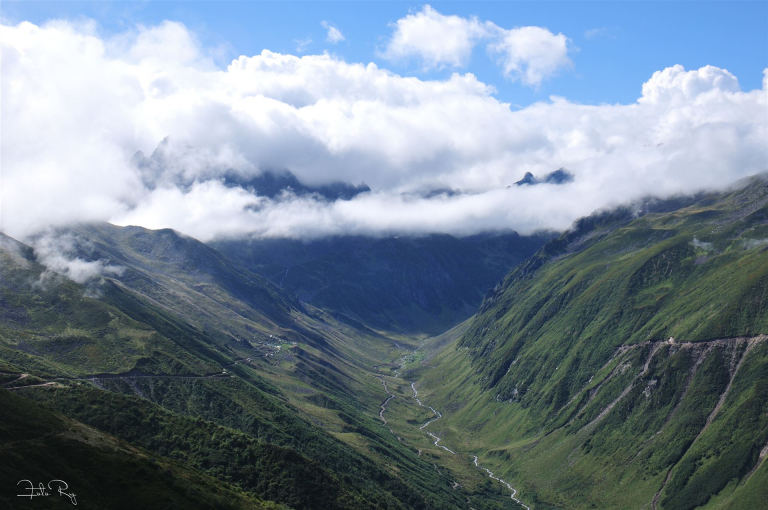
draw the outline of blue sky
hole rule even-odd
[[[443,15],[476,16],[482,21],[490,21],[505,29],[530,25],[546,27],[555,34],[562,33],[569,38],[569,56],[574,65],[534,87],[505,79],[482,45],[475,47],[467,68],[424,70],[414,59],[391,62],[380,55],[392,33],[391,24],[411,12],[418,12],[424,4],[409,2],[176,2],[170,1],[148,2],[31,2],[5,1],[1,11],[5,21],[14,23],[25,20],[38,24],[52,18],[76,19],[86,17],[96,20],[105,35],[120,32],[138,24],[155,25],[164,20],[182,21],[208,48],[214,48],[218,63],[223,66],[239,55],[255,55],[265,48],[276,52],[297,54],[297,41],[312,39],[302,54],[330,52],[349,62],[371,62],[404,76],[416,76],[422,79],[445,78],[455,71],[475,73],[481,81],[496,87],[499,100],[523,106],[557,95],[586,104],[611,103],[631,103],[640,96],[640,87],[654,72],[676,64],[692,70],[709,64],[728,70],[736,76],[745,91],[761,87],[763,69],[768,68],[768,2],[429,2]],[[340,28],[346,39],[337,44],[326,43],[323,19]]]

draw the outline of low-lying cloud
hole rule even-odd
[[[742,242],[744,242],[744,249],[755,249],[753,248],[768,246],[768,238],[763,238],[761,239],[746,239]]]
[[[691,244],[696,248],[707,251],[713,250],[714,248],[714,243],[702,241],[694,237]]]
[[[476,194],[438,195],[428,198],[386,191],[361,194],[350,200],[327,201],[318,196],[297,196],[288,192],[274,199],[254,195],[241,188],[227,187],[219,181],[207,181],[195,184],[185,192],[173,186],[159,189],[146,201],[129,213],[119,218],[119,223],[140,225],[150,228],[161,228],[170,224],[176,229],[203,240],[219,237],[237,237],[245,234],[256,237],[286,237],[313,238],[331,235],[370,235],[419,234],[439,232],[462,236],[485,231],[515,229],[527,234],[536,230],[567,227],[574,219],[574,210],[578,216],[592,212],[589,201],[575,195],[568,189],[551,189],[554,185],[541,185],[533,190],[523,190],[518,187],[492,190]]]
[[[99,221],[173,228],[204,240],[220,237],[255,236],[317,237],[329,234],[360,233],[371,234],[445,232],[460,234],[510,228],[525,233],[541,228],[563,229],[577,217],[599,208],[651,194],[660,196],[724,186],[744,176],[768,170],[768,129],[766,80],[762,90],[741,91],[736,76],[710,65],[694,71],[675,66],[657,72],[638,87],[639,99],[631,104],[582,105],[557,96],[518,110],[494,97],[495,90],[468,72],[438,81],[399,76],[376,65],[349,63],[327,54],[300,57],[269,52],[237,58],[225,69],[218,68],[191,32],[178,22],[138,28],[116,37],[103,38],[92,23],[56,22],[38,26],[28,23],[2,27],[2,177],[0,231],[21,239],[48,227],[76,221]],[[290,170],[303,182],[314,185],[338,181],[368,184],[373,191],[332,203],[318,196],[281,195],[272,200],[221,181],[225,172],[247,178],[266,170]],[[527,172],[543,176],[563,166],[575,175],[574,181],[563,185],[510,186]],[[167,160],[158,168],[139,168],[131,159],[138,148],[148,155],[168,135]],[[461,189],[461,194],[424,194],[433,189]]]
[[[100,259],[88,260],[86,253],[94,250],[81,239],[77,240],[70,234],[58,232],[52,229],[35,236],[30,240],[37,262],[46,267],[46,271],[41,274],[40,283],[44,285],[47,279],[55,276],[55,274],[63,275],[78,283],[92,285],[100,283],[103,276],[117,276],[123,273],[124,268]]]

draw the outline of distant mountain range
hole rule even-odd
[[[565,169],[561,168],[539,178],[535,177],[531,172],[526,172],[522,179],[514,183],[516,186],[527,185],[534,185],[543,183],[550,184],[563,184],[571,182],[576,178],[572,173]]]
[[[188,187],[198,180],[216,179],[222,181],[226,186],[240,187],[260,196],[275,198],[286,192],[300,196],[313,195],[329,201],[342,200],[349,200],[363,193],[371,192],[371,188],[364,183],[354,184],[339,181],[324,184],[312,185],[303,182],[288,169],[270,170],[262,170],[256,173],[240,172],[233,169],[203,168],[192,171],[184,167],[184,161],[174,156],[170,147],[168,138],[165,138],[148,158],[141,150],[135,153],[131,161],[140,173],[144,185],[150,190],[166,182],[182,188]],[[526,172],[522,179],[513,184],[517,186],[543,184],[566,184],[574,181],[575,175],[563,167],[538,178],[530,172]],[[452,196],[463,194],[463,190],[446,188],[426,189],[405,194],[428,199],[439,195]]]
[[[329,201],[340,200],[348,200],[362,193],[371,192],[370,188],[364,184],[354,185],[342,182],[334,182],[327,184],[313,186],[302,183],[290,172],[286,170],[279,172],[266,171],[256,176],[245,178],[235,174],[227,174],[223,181],[228,185],[241,187],[245,189],[252,189],[256,194],[273,198],[284,192],[289,192],[300,195],[316,194]]]
[[[144,185],[153,190],[158,184],[168,181],[179,187],[189,186],[198,179],[219,179],[229,186],[236,186],[251,190],[257,195],[274,198],[284,192],[289,192],[299,195],[317,194],[327,200],[350,199],[362,193],[369,192],[370,188],[364,184],[355,185],[342,182],[335,182],[313,186],[302,182],[287,169],[261,171],[255,174],[246,174],[230,169],[202,169],[197,173],[187,173],[184,168],[176,168],[183,165],[183,161],[177,161],[169,152],[169,142],[166,137],[148,158],[142,151],[137,151],[132,158],[132,164],[139,170]]]

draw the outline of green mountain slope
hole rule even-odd
[[[0,404],[5,417],[0,422],[0,450],[3,461],[0,465],[0,477],[7,486],[0,494],[0,505],[4,508],[29,509],[36,508],[71,508],[76,504],[81,507],[122,509],[139,508],[242,509],[276,509],[285,507],[256,499],[224,482],[179,463],[135,447],[114,437],[50,411],[39,405],[4,389],[0,389]],[[46,487],[51,480],[63,480],[68,487],[61,489],[75,499],[59,494],[60,484],[54,483],[48,496],[21,497],[17,494],[30,494],[29,485],[21,480],[30,480],[36,488],[41,483]]]
[[[282,240],[218,241],[213,246],[251,270],[267,276],[275,283],[295,294],[303,301],[377,329],[412,334],[426,333],[436,334],[448,329],[472,315],[480,304],[483,294],[514,266],[531,255],[553,236],[544,234],[523,237],[512,232],[459,238],[443,234],[418,237],[393,237],[380,239],[361,237],[340,237],[309,241]]]
[[[4,236],[0,250],[0,296],[3,311],[0,322],[0,384],[51,409],[147,451],[225,481],[257,498],[276,501],[294,508],[498,508],[504,492],[494,488],[455,490],[452,472],[439,468],[380,424],[378,412],[382,391],[373,366],[414,347],[405,338],[400,348],[395,340],[341,323],[324,312],[302,304],[279,287],[235,264],[208,246],[176,233],[99,224],[77,226],[55,233],[66,238],[66,258],[120,268],[79,284],[45,269],[33,249]]]
[[[750,509],[749,501],[768,500],[764,483],[768,445],[768,181],[758,176],[729,192],[645,204],[592,215],[575,223],[574,227],[509,274],[487,297],[464,337],[436,355],[424,373],[424,396],[445,412],[444,437],[488,454],[483,458],[520,487],[523,500],[537,508],[694,508],[702,506]]]

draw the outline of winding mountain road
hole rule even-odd
[[[230,374],[224,372],[202,375],[166,374],[161,374],[145,373],[138,371],[131,371],[124,373],[116,374],[106,373],[86,375],[79,377],[58,377],[57,380],[87,381],[109,379],[129,379],[152,378],[190,379],[218,379],[231,377]]]

